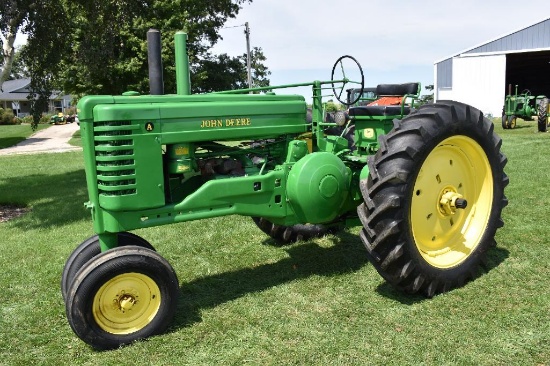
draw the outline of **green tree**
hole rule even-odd
[[[193,92],[200,93],[225,90],[231,90],[244,88],[248,88],[247,56],[246,54],[236,57],[231,57],[226,54],[216,56],[209,54],[206,58],[195,65],[192,75],[191,85]],[[255,47],[251,52],[251,67],[252,87],[266,87],[270,85],[268,77],[271,73],[263,63],[266,59],[261,48]]]
[[[139,1],[107,0],[91,2],[87,0],[68,1],[69,16],[77,21],[73,23],[74,33],[64,63],[64,90],[72,94],[80,95],[85,93],[104,94],[119,94],[129,89],[148,94],[148,75],[146,33],[151,27],[160,30],[162,34],[162,55],[164,67],[165,93],[175,93],[174,36],[175,32],[183,30],[188,34],[188,51],[192,70],[197,69],[203,60],[211,65],[214,61],[227,62],[226,58],[209,55],[208,51],[220,38],[218,32],[229,18],[235,17],[243,4],[253,0],[147,0]]]
[[[33,128],[37,125],[44,111],[48,109],[49,101],[52,91],[61,88],[59,81],[62,70],[62,51],[71,34],[71,28],[66,26],[64,22],[67,17],[65,9],[59,1],[45,0],[33,1],[28,14],[27,23],[23,30],[27,37],[27,45],[23,48],[21,57],[28,69],[29,76],[31,80],[29,98],[33,120]]]
[[[16,0],[0,0],[0,43],[2,47],[2,53],[0,61],[1,70],[0,73],[0,87],[3,82],[9,79],[16,52],[14,45],[18,31],[24,26],[27,20],[30,7],[30,1]]]
[[[264,64],[266,58],[263,53],[261,47],[254,47],[251,51],[251,69],[252,87],[266,87],[270,85],[270,81],[268,78],[271,73],[268,69]],[[246,62],[247,58],[245,53],[241,58],[242,62],[246,67]]]
[[[10,72],[6,80],[13,80],[18,79],[30,77],[29,76],[28,70],[22,57],[22,50],[26,47],[24,44],[20,50],[16,50]]]
[[[21,52],[21,61],[27,67],[27,71],[31,81],[29,98],[35,127],[41,117],[42,111],[47,108],[49,96],[55,87],[55,82],[60,72],[60,58],[56,46],[63,43],[68,39],[69,29],[60,25],[60,21],[66,18],[61,0],[3,0],[0,9],[0,28],[3,53],[2,62],[2,72],[0,76],[0,82],[5,81],[11,73],[15,55],[14,44],[18,31],[27,35],[27,46]]]
[[[433,103],[434,99],[434,92],[433,94],[434,85],[428,85],[424,87],[427,91],[431,91],[433,93],[423,95],[419,98],[418,103],[419,105],[430,104],[428,103]]]
[[[162,31],[162,55],[164,67],[165,93],[175,93],[174,33],[183,29],[188,35],[188,51],[192,70],[199,70],[204,61],[210,70],[219,70],[230,64],[237,66],[232,59],[210,55],[208,51],[220,38],[218,32],[229,18],[234,18],[244,4],[253,0],[100,0],[96,1],[82,0],[0,0],[3,5],[0,9],[0,25],[3,35],[15,35],[18,31],[27,35],[27,45],[20,55],[31,80],[32,97],[31,106],[36,121],[46,106],[51,91],[58,88],[77,96],[87,94],[119,94],[127,90],[136,90],[142,93],[148,93],[148,75],[146,33],[151,27]],[[269,72],[261,63],[266,60],[260,50],[255,48],[258,74],[256,80],[265,85]],[[3,57],[3,65],[7,66],[7,58]]]
[[[325,111],[328,112],[335,112],[341,110],[343,106],[341,104],[333,102],[335,101],[331,99],[327,101],[325,105]]]

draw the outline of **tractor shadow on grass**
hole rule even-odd
[[[321,247],[313,241],[282,247],[290,256],[277,262],[200,278],[182,284],[180,288],[180,297],[172,330],[176,330],[202,321],[201,315],[201,309],[212,308],[252,293],[260,292],[276,286],[313,276],[325,276],[330,277],[358,271],[369,263],[362,243],[359,237],[347,232],[343,232],[334,237],[334,245],[329,247]],[[406,305],[411,305],[431,300],[421,295],[412,295],[401,292],[382,279],[382,282],[375,290],[379,295]],[[486,263],[483,269],[488,272],[504,261],[508,256],[508,251],[504,249],[495,247],[489,251]],[[272,245],[271,240],[266,240],[265,245]],[[481,268],[478,277],[483,274]]]
[[[514,131],[512,130],[524,129],[529,128],[533,128],[533,126],[531,125],[517,125],[512,129],[510,130]]]
[[[364,247],[358,236],[345,232],[333,237],[334,245],[329,247],[321,247],[313,241],[282,247],[289,255],[289,257],[276,262],[200,278],[181,285],[179,303],[172,329],[175,330],[201,321],[201,309],[212,308],[252,293],[260,292],[279,285],[314,276],[335,276],[358,271],[368,263]],[[270,244],[268,239],[265,244]]]
[[[0,203],[27,207],[31,209],[24,215],[12,221],[15,226],[24,229],[49,228],[55,226],[61,226],[77,221],[89,219],[90,214],[84,207],[83,203],[88,200],[84,170],[80,169],[61,174],[48,175],[44,174],[30,174],[26,176],[19,176],[4,180],[0,185]]]

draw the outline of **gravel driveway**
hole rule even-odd
[[[14,146],[0,150],[0,155],[28,154],[64,152],[81,150],[83,148],[73,146],[68,143],[72,136],[79,128],[78,123],[70,123],[72,124],[58,125],[54,125],[46,129],[40,131],[34,134],[27,139]]]

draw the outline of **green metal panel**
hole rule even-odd
[[[355,117],[355,123],[356,127],[355,132],[355,139],[357,148],[359,154],[365,154],[370,155],[375,153],[378,149],[379,145],[378,141],[379,137],[389,132],[393,127],[393,117],[389,118],[385,117]]]
[[[314,223],[322,223],[331,221],[339,215],[348,197],[351,178],[351,172],[337,156],[327,152],[319,152],[307,155],[295,164],[289,174],[287,185],[288,198],[293,209],[301,222]]]
[[[307,131],[305,121],[306,109],[305,102],[299,101],[271,101],[250,103],[243,101],[208,103],[164,104],[160,109],[162,121],[162,142],[166,144],[178,142],[184,142],[208,140],[222,140],[233,139],[237,136],[244,139],[257,137],[278,135],[289,133],[302,133]]]
[[[152,122],[147,121],[128,121],[94,122],[95,157],[95,169],[97,173],[97,182],[100,207],[110,210],[126,210],[159,207],[165,204],[164,195],[164,181],[161,144],[156,134],[144,134],[145,125]]]

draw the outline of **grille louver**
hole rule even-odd
[[[105,196],[118,196],[136,194],[136,177],[134,147],[134,141],[132,138],[132,126],[130,121],[112,121],[108,122],[94,122],[94,135],[97,178],[99,194]]]

